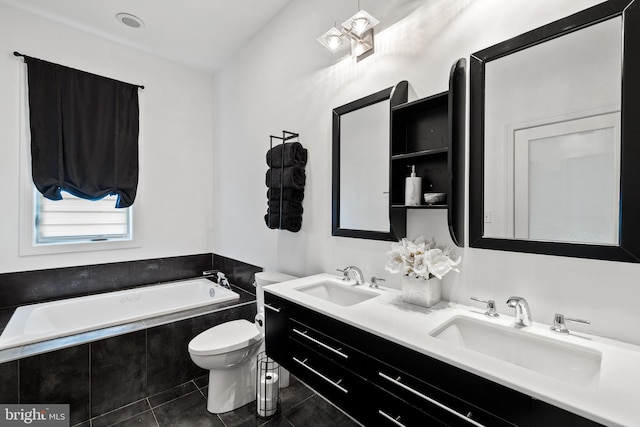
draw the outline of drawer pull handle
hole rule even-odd
[[[435,400],[412,388],[390,377],[382,372],[379,372],[379,376],[395,385],[400,387],[408,391],[432,404],[437,406],[446,411],[460,418],[477,427],[485,427],[485,426],[465,416]]]
[[[275,307],[269,304],[264,304],[264,307],[269,309],[273,311],[278,313],[281,312],[281,309]]]
[[[348,355],[322,342],[312,337],[307,334],[307,331],[302,332],[295,328],[293,328],[293,332],[307,339],[316,344],[320,345],[320,346],[333,352],[346,359],[348,359]]]
[[[399,422],[400,418],[400,416],[396,417],[395,419],[381,410],[378,410],[378,413],[382,416],[396,425],[402,427],[406,427],[405,425]]]
[[[292,357],[293,360],[304,367],[308,370],[321,378],[340,390],[346,394],[349,391],[340,385],[341,379],[336,382],[335,382],[319,372],[308,365],[306,364],[307,358],[306,360],[302,361],[295,357]]]

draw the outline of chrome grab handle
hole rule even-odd
[[[382,416],[396,425],[402,427],[406,427],[405,425],[399,422],[400,416],[399,416],[396,418],[395,419],[381,410],[378,410],[379,415],[381,415]]]
[[[319,345],[326,349],[327,349],[337,354],[346,359],[348,359],[349,356],[340,351],[312,337],[308,335],[306,331],[302,332],[295,328],[293,328],[293,332],[309,340],[314,343]]]
[[[311,367],[305,363],[307,360],[302,361],[297,358],[293,355],[292,359],[299,364],[304,367],[311,372],[318,376],[338,389],[346,394],[349,391],[343,387],[339,383],[343,380],[338,380],[338,382],[333,381],[321,373]]]
[[[265,303],[264,306],[264,307],[269,309],[275,312],[280,313],[281,311],[281,309],[275,307],[269,304]]]
[[[400,382],[400,376],[397,380],[390,377],[382,372],[379,372],[379,376],[392,383],[408,391],[432,404],[437,406],[442,409],[461,419],[462,419],[473,425],[477,427],[485,427],[484,425],[477,422],[469,418],[468,416],[471,416],[471,413],[467,416],[463,415],[452,409],[435,400],[412,388]]]

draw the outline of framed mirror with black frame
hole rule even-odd
[[[389,211],[389,186],[390,130],[391,108],[407,101],[408,93],[408,81],[402,81],[395,85],[336,108],[332,112],[332,235],[337,236],[379,240],[396,241],[398,236],[404,236],[406,228],[406,217]]]
[[[640,169],[636,164],[640,159],[640,144],[634,143],[634,137],[640,135],[640,122],[635,118],[640,111],[640,33],[636,30],[640,24],[640,6],[632,0],[610,0],[473,54],[470,63],[470,178],[469,243],[470,247],[631,262],[640,262]]]

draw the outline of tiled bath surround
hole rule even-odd
[[[194,336],[208,328],[229,320],[242,318],[253,321],[256,310],[253,296],[239,289],[246,289],[253,293],[252,273],[262,269],[222,257],[220,262],[231,272],[238,273],[229,275],[231,283],[240,285],[236,291],[241,294],[240,304],[225,306],[214,312],[134,331],[111,337],[16,359],[0,364],[0,403],[69,403],[71,407],[71,425],[75,424],[205,375],[205,371],[193,364],[187,350],[188,343]],[[0,301],[8,318],[0,323],[3,328],[17,305],[71,297],[199,276],[203,270],[211,269],[217,256],[204,254],[190,256],[27,272],[0,274]]]
[[[31,271],[0,274],[0,309],[4,309],[34,303],[62,299],[130,288],[138,286],[196,277],[201,275],[203,270],[212,269],[214,254],[203,254],[123,262]]]

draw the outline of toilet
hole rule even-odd
[[[264,349],[264,294],[263,287],[276,283],[295,279],[296,277],[277,272],[268,271],[255,273],[255,279],[257,306],[257,314],[254,323],[243,319],[230,321],[213,327],[201,333],[190,341],[188,348],[192,361],[200,367],[209,370],[209,381],[207,405],[207,410],[212,413],[222,413],[234,410],[251,402],[256,399],[256,355]],[[280,376],[280,383],[281,387],[288,385],[288,373]]]

